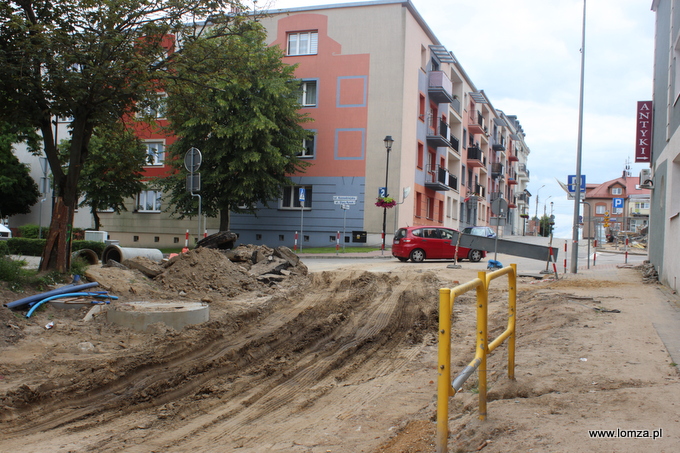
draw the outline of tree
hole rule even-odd
[[[544,215],[540,218],[539,231],[540,236],[546,237],[550,235],[552,233],[553,229],[553,224],[551,219],[549,215]]]
[[[198,40],[179,57],[175,68],[177,72],[166,79],[165,88],[168,94],[168,118],[178,139],[169,149],[175,171],[158,182],[169,196],[173,210],[180,218],[197,214],[196,204],[186,189],[186,171],[182,170],[183,156],[190,147],[197,147],[203,153],[203,162],[200,168],[202,207],[206,215],[220,218],[220,231],[229,230],[230,212],[253,212],[256,203],[267,203],[280,197],[281,186],[292,184],[287,175],[302,171],[307,164],[298,158],[303,148],[303,140],[312,136],[300,124],[309,120],[299,113],[299,82],[294,79],[294,67],[283,63],[281,50],[278,46],[268,47],[265,42],[266,34],[259,22],[244,22],[237,37]]]
[[[12,151],[12,145],[21,142],[27,142],[30,149],[37,150],[39,146],[37,134],[31,129],[17,128],[8,123],[0,122],[0,217],[30,213],[30,207],[37,203],[40,193],[37,185],[31,176],[28,166],[21,163]]]
[[[98,0],[11,0],[0,3],[0,120],[30,126],[41,131],[44,141],[44,148],[54,179],[56,201],[40,269],[67,272],[70,262],[68,235],[77,201],[78,185],[82,171],[90,153],[90,140],[96,126],[116,121],[135,111],[136,103],[156,88],[158,81],[180,53],[183,45],[199,38],[209,23],[213,36],[229,35],[230,25],[240,20],[238,15],[225,13],[234,5],[239,10],[237,1],[223,0]],[[71,117],[70,130],[71,137],[67,171],[62,169],[52,127],[54,117]]]
[[[143,166],[148,162],[148,155],[143,144],[133,131],[120,121],[112,124],[100,126],[95,129],[89,147],[90,158],[84,163],[78,189],[81,199],[80,207],[89,206],[93,217],[95,230],[99,230],[101,226],[98,212],[107,209],[119,213],[127,210],[124,201],[138,194],[144,187],[142,180],[144,176]],[[69,147],[69,141],[63,141],[59,146],[67,155]]]

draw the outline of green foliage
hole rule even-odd
[[[7,244],[11,255],[36,256],[41,256],[45,243],[45,239],[37,239],[21,237],[14,237],[5,241]]]
[[[35,239],[39,238],[40,226],[36,224],[26,224],[18,227],[19,237],[26,238]],[[42,230],[42,237],[44,238],[47,234],[47,228],[43,227]]]
[[[7,254],[27,256],[41,256],[45,245],[46,240],[33,238],[18,237],[16,238],[11,238],[3,242],[7,246],[9,253]],[[107,245],[104,243],[95,241],[73,240],[72,243],[72,251],[77,251],[83,249],[91,249],[100,256]]]
[[[13,260],[9,257],[0,255],[0,281],[15,282],[19,280],[23,277],[22,266],[23,262]]]
[[[28,165],[21,163],[11,150],[13,144],[29,140],[29,147],[38,147],[35,143],[37,135],[30,129],[22,129],[12,126],[8,123],[0,121],[0,195],[0,217],[30,213],[30,207],[37,203],[39,198],[39,188],[31,176]]]
[[[101,256],[103,252],[106,247],[106,244],[102,242],[94,241],[78,240],[74,240],[72,244],[72,251],[76,251],[80,250],[87,249],[94,251],[98,256]]]
[[[0,240],[0,258],[5,256],[9,254],[9,249],[7,244],[6,241],[2,240]]]
[[[265,30],[256,21],[241,22],[237,33],[227,38],[208,36],[187,45],[173,68],[178,71],[165,81],[168,95],[168,115],[178,139],[170,148],[171,158],[176,172],[160,180],[159,184],[169,196],[173,212],[180,217],[197,215],[197,204],[185,186],[186,175],[182,158],[189,148],[196,147],[203,153],[203,162],[200,168],[202,205],[203,213],[214,218],[221,213],[220,230],[228,230],[228,212],[252,212],[252,206],[279,198],[281,186],[292,184],[286,175],[302,171],[307,164],[296,157],[302,152],[303,140],[311,135],[299,124],[309,120],[299,113],[298,94],[299,84],[294,78],[294,67],[283,64],[280,47],[267,47]]]
[[[89,207],[95,222],[95,231],[101,228],[98,212],[103,210],[110,209],[117,213],[127,210],[124,201],[133,197],[143,190],[144,165],[147,164],[147,153],[144,145],[134,132],[121,121],[117,121],[100,126],[96,128],[90,142],[89,151],[90,155],[88,160],[84,163],[78,187],[79,196],[83,196],[80,207]],[[70,141],[62,141],[59,146],[63,159],[67,158],[70,145]]]
[[[554,226],[551,222],[549,215],[545,215],[540,218],[539,229],[539,235],[545,237],[549,236],[553,231]]]
[[[134,0],[102,0],[95,2],[80,0],[6,0],[0,4],[0,121],[39,131],[44,139],[43,147],[53,175],[56,201],[52,222],[55,226],[53,246],[45,251],[47,267],[65,270],[67,263],[52,257],[65,256],[62,252],[67,245],[67,231],[78,201],[78,191],[81,173],[90,157],[90,141],[96,127],[112,123],[134,113],[148,92],[156,91],[165,72],[172,74],[174,61],[182,55],[184,45],[176,46],[172,39],[179,35],[186,44],[197,38],[209,23],[213,35],[228,36],[233,22],[240,22],[240,16],[229,11],[244,10],[237,1],[221,0],[184,0],[162,1]],[[68,165],[61,166],[52,126],[54,117],[71,118]],[[186,23],[202,24],[188,29]]]

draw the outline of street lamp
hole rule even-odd
[[[384,139],[384,143],[386,150],[386,169],[385,186],[384,197],[388,197],[388,187],[389,165],[389,157],[392,146],[394,141],[392,137],[388,135]],[[383,207],[384,212],[383,213],[382,236],[382,247],[381,245],[382,254],[384,255],[386,235],[386,216],[387,208]]]
[[[534,235],[538,236],[538,212],[539,194],[540,190],[544,187],[545,187],[545,183],[544,185],[540,187],[537,191],[536,196],[536,206],[535,210],[536,228],[536,234]]]

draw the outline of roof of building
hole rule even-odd
[[[587,191],[586,198],[615,198],[620,197],[611,193],[610,188],[614,186],[620,186],[625,188],[625,196],[628,197],[632,195],[650,195],[651,193],[649,189],[639,189],[639,177],[625,176],[620,177],[600,184],[587,184]]]

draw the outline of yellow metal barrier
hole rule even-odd
[[[446,453],[448,440],[448,399],[459,391],[464,382],[478,369],[479,411],[480,421],[486,418],[487,373],[486,360],[488,355],[507,339],[508,343],[508,378],[514,380],[516,311],[516,263],[510,266],[490,273],[480,271],[476,279],[454,288],[441,288],[439,294],[438,396],[437,413],[437,453]],[[476,290],[477,302],[477,330],[475,352],[475,357],[451,383],[451,318],[456,297],[474,289]],[[506,330],[488,344],[488,296],[490,281],[508,274],[508,322]]]

